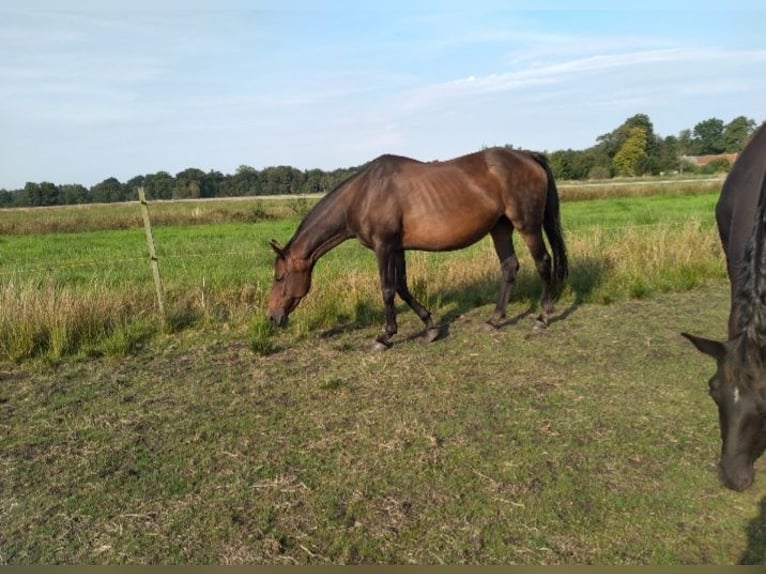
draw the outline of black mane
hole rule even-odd
[[[766,238],[766,203],[764,199],[764,189],[766,189],[766,178],[761,187],[757,212],[754,221],[752,231],[746,245],[734,292],[733,304],[737,312],[737,320],[738,332],[745,335],[749,340],[761,347],[766,347],[766,250],[763,245]]]

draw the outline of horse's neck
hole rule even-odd
[[[304,259],[314,262],[326,253],[354,235],[348,230],[346,222],[346,210],[336,201],[326,201],[318,204],[305,218],[291,241],[291,249],[295,256]]]

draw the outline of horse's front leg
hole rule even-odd
[[[423,333],[425,338],[428,342],[434,342],[440,335],[439,328],[434,325],[430,311],[414,298],[410,292],[407,284],[406,261],[404,251],[399,251],[394,255],[395,261],[397,292],[403,300],[418,316],[424,324],[425,328]]]
[[[396,263],[390,249],[384,248],[376,249],[378,263],[382,296],[384,305],[386,324],[383,332],[376,339],[374,346],[374,350],[385,350],[391,347],[390,339],[397,333],[398,329],[394,300],[396,292]]]

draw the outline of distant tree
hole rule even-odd
[[[133,200],[137,199],[137,191],[139,187],[144,187],[146,191],[146,176],[142,175],[138,175],[128,180],[124,185],[125,191],[124,190],[126,200]]]
[[[79,184],[67,184],[60,187],[61,197],[61,202],[67,205],[88,203],[90,199],[88,189]]]
[[[303,188],[300,192],[307,193],[321,193],[327,191],[326,184],[325,172],[319,169],[311,169],[306,172]]]
[[[633,132],[634,128],[639,128],[644,132],[646,139],[645,147],[647,154],[654,153],[657,145],[653,125],[648,115],[644,114],[636,114],[628,119],[621,125],[610,133],[601,135],[597,139],[597,147],[611,159],[613,159]]]
[[[723,129],[720,140],[722,151],[728,153],[736,153],[742,150],[756,128],[756,122],[743,116],[738,116],[726,125]]]
[[[203,197],[202,191],[204,186],[205,173],[197,168],[189,168],[176,174],[176,184],[173,191],[172,199],[177,199],[198,198]]]
[[[32,182],[27,182],[24,187],[19,193],[17,204],[21,206],[38,206],[42,205],[41,190],[39,184]]]
[[[275,166],[265,168],[261,174],[263,185],[262,191],[266,194],[270,195],[299,193],[305,180],[305,174],[301,171],[295,168],[288,166]]]
[[[103,203],[124,201],[126,198],[126,190],[119,180],[113,177],[111,177],[93,186],[90,190],[91,200],[96,203]]]
[[[226,176],[219,171],[214,170],[210,170],[203,179],[202,189],[201,192],[203,197],[218,197],[221,195],[221,191],[225,186]]]
[[[570,149],[549,153],[549,160],[554,176],[558,179],[570,179],[577,180],[589,178],[601,179],[612,176],[609,166],[611,162],[603,147],[595,146],[582,151],[578,151]]]
[[[148,198],[153,199],[171,199],[173,196],[173,192],[176,184],[176,180],[172,175],[165,171],[160,171],[154,174],[149,174],[145,176],[143,184]]]
[[[630,176],[642,175],[645,171],[645,168],[648,157],[647,148],[647,134],[644,128],[636,126],[630,128],[627,132],[626,138],[618,151],[613,158],[613,163],[615,170],[619,175]]]
[[[39,184],[40,201],[40,205],[47,206],[54,206],[59,204],[60,200],[60,191],[58,186],[50,182],[43,182]]]
[[[5,189],[0,189],[0,207],[12,207],[14,204],[15,197],[12,192]]]
[[[260,172],[252,167],[245,165],[240,165],[232,176],[227,176],[220,189],[220,194],[224,196],[243,196],[258,195],[260,188]]]
[[[676,171],[680,168],[681,145],[678,137],[672,136],[668,136],[662,140],[659,147],[658,154],[656,158],[656,173],[667,173]]]
[[[677,140],[678,138],[678,147],[680,155],[694,155],[695,151],[691,129],[685,129],[680,131]]]
[[[572,157],[576,152],[570,148],[566,150],[558,150],[553,152],[548,155],[548,163],[555,178],[564,180],[573,179]]]
[[[715,154],[723,152],[724,148],[722,141],[722,137],[724,129],[724,122],[717,118],[711,118],[698,123],[694,126],[692,134],[693,149],[696,155]]]

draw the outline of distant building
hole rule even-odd
[[[704,166],[716,160],[727,160],[731,166],[738,157],[738,153],[724,153],[722,154],[714,154],[694,156],[689,156],[685,155],[681,157],[682,161],[698,166]]]

